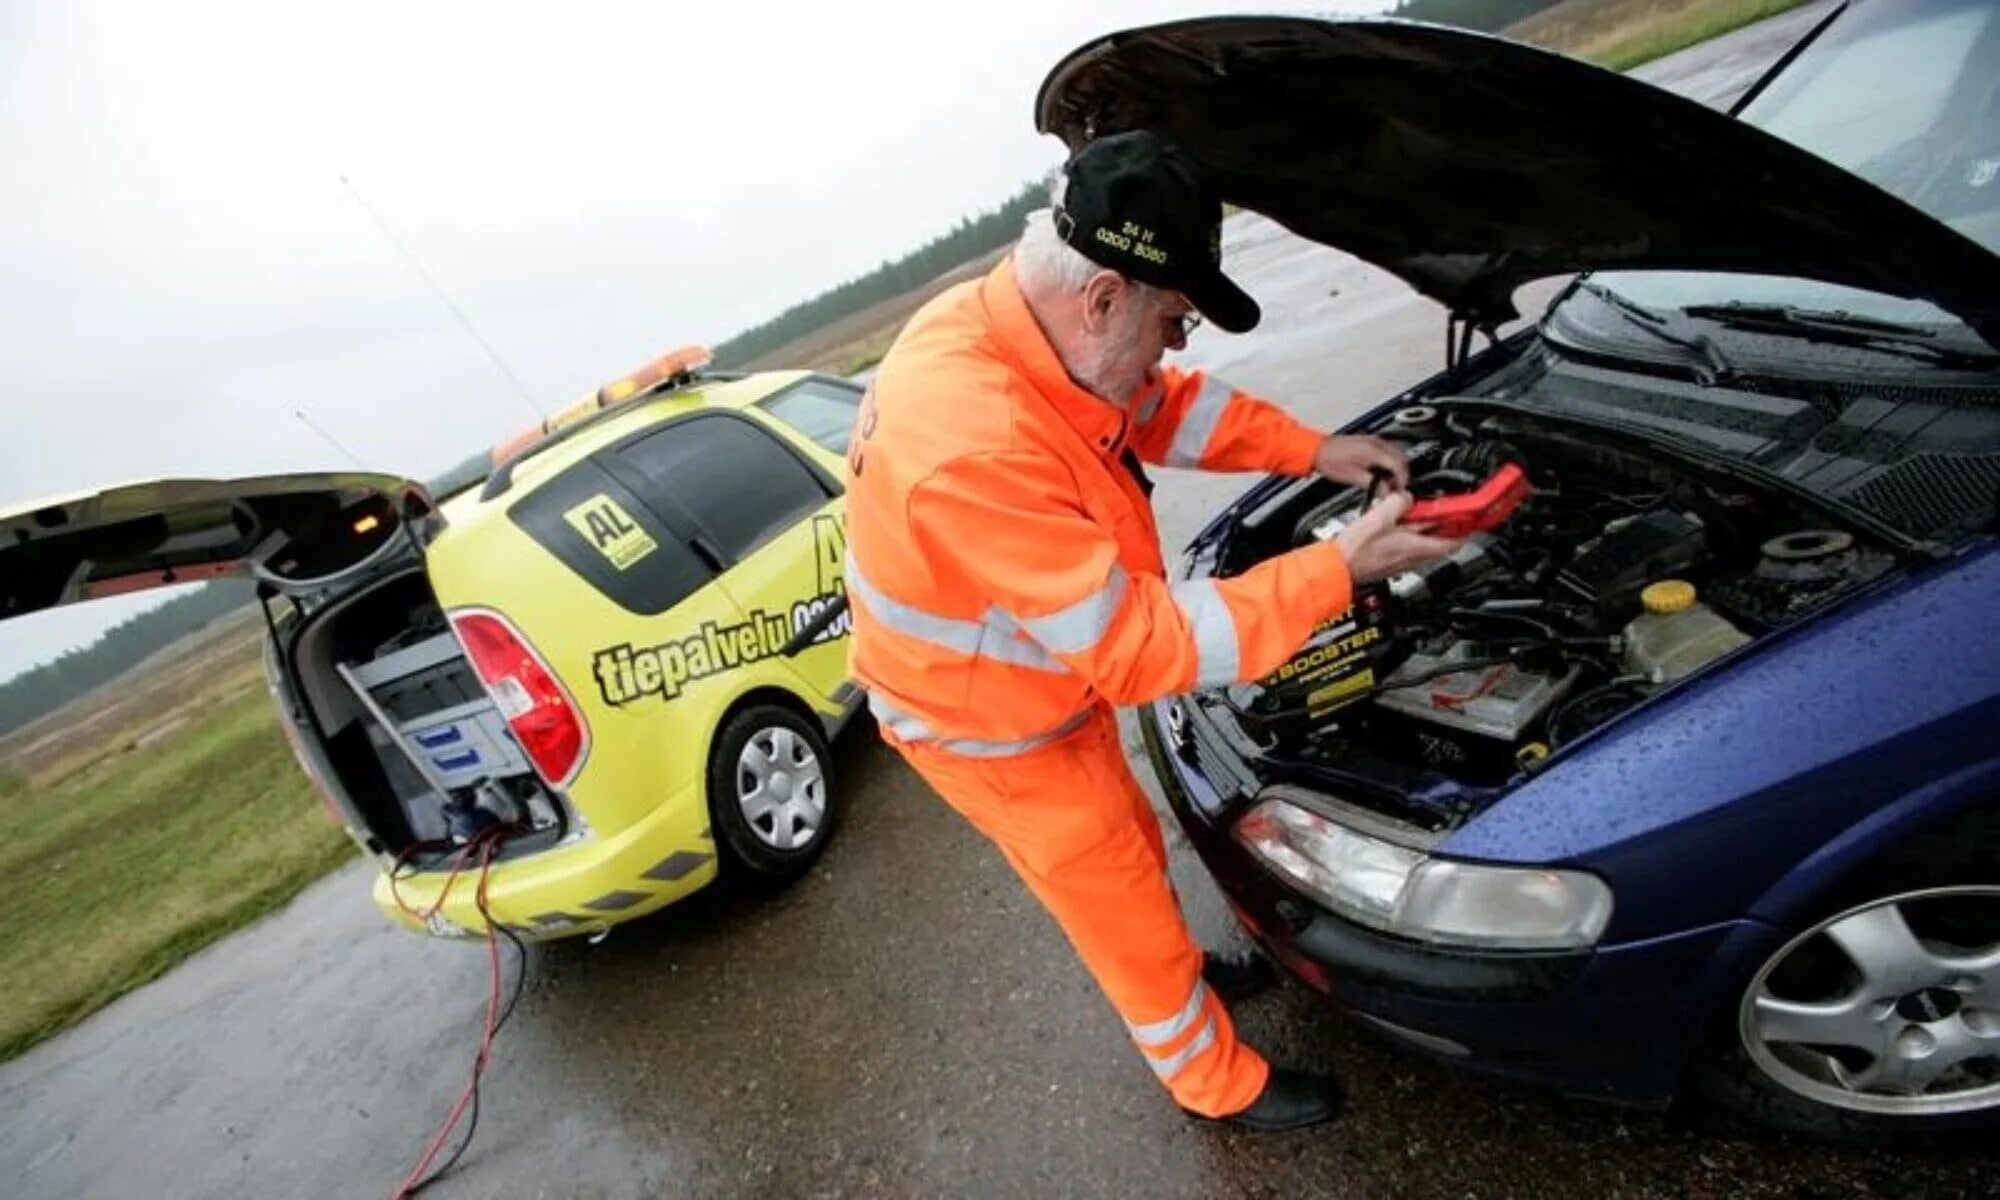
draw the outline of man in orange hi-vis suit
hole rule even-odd
[[[1258,307],[1220,273],[1220,205],[1179,150],[1142,131],[1091,142],[1066,165],[1057,207],[1032,216],[1019,247],[989,275],[940,295],[909,322],[879,368],[849,451],[847,584],[854,618],[853,668],[887,739],[946,801],[992,841],[1061,925],[1152,1069],[1186,1111],[1259,1129],[1292,1128],[1336,1117],[1342,1094],[1334,1078],[1275,1068],[1238,1040],[1222,1000],[1249,993],[1269,972],[1201,952],[1172,893],[1160,827],[1123,757],[1111,707],[1267,675],[1349,602],[1353,583],[1387,576],[1450,552],[1456,544],[1395,524],[1408,505],[1404,459],[1374,437],[1325,437],[1273,406],[1205,376],[1159,365],[1200,314],[1232,333],[1252,327]],[[1284,554],[1234,578],[1168,584],[1141,461],[1170,466],[1319,475],[1364,484],[1375,469],[1394,477],[1390,495],[1332,541]]]

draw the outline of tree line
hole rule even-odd
[[[1400,18],[1454,26],[1485,32],[1496,32],[1556,4],[1561,0],[1398,0],[1390,15]]]
[[[787,309],[772,318],[714,346],[717,367],[738,368],[824,326],[920,286],[980,256],[1006,246],[1017,237],[1025,214],[1046,204],[1046,187],[1038,182],[1025,185],[997,208],[960,221],[955,227],[908,254]],[[1497,31],[1554,4],[1560,0],[1398,0],[1389,15],[1489,32]]]
[[[53,661],[30,670],[0,686],[0,735],[18,728],[116,678],[134,664],[254,599],[254,584],[246,579],[229,579],[198,585],[182,596],[118,624],[85,647],[70,650]]]
[[[729,338],[713,348],[717,367],[737,368],[837,320],[914,289],[978,257],[1010,244],[1018,235],[1026,213],[1047,204],[1047,189],[1042,183],[1027,184],[997,208],[960,221],[952,230],[932,239],[914,251],[781,312],[778,316]]]

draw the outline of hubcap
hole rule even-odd
[[[1795,938],[1767,962],[1745,992],[1738,1029],[1751,1059],[1775,1082],[1810,1099],[1852,1111],[1909,1116],[1957,1113],[2000,1106],[2000,887],[1958,887],[1927,890],[1876,901],[1830,918]]]
[[[816,837],[824,817],[825,787],[822,767],[812,747],[789,728],[774,725],[760,730],[747,741],[740,755],[737,772],[739,805],[752,832],[771,848],[788,851],[803,848]]]

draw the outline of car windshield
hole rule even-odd
[[[1993,251],[2000,252],[2000,7],[1989,0],[1878,0],[1846,12],[1741,112],[1741,119],[1812,152],[1895,195]],[[1596,273],[1592,280],[1649,309],[1671,309],[1733,301],[1852,313],[1904,324],[1958,327],[1957,319],[1931,304],[1808,280],[1708,273],[1623,271]]]

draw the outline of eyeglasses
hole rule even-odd
[[[1201,325],[1203,319],[1199,313],[1191,311],[1176,317],[1167,318],[1178,325],[1180,337],[1184,340],[1193,333],[1193,331]]]

